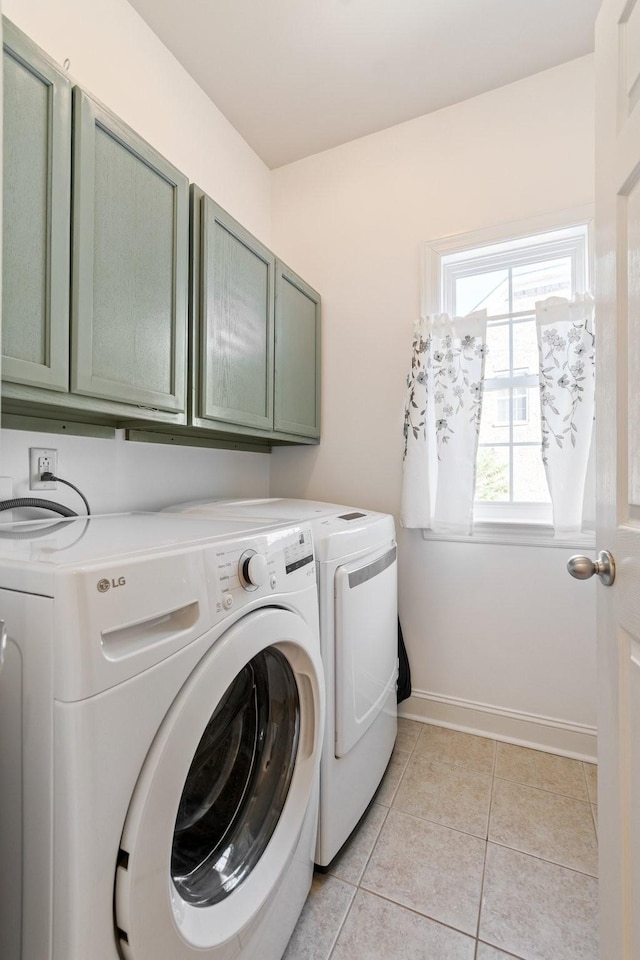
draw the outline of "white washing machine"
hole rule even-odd
[[[394,522],[392,516],[336,504],[292,499],[197,501],[168,508],[192,516],[233,516],[311,522],[316,555],[319,598],[321,647],[327,690],[326,726],[321,764],[319,825],[315,859],[318,866],[327,866],[348,838],[372,800],[388,764],[397,734],[397,553]]]
[[[170,515],[137,514],[12,525],[0,530],[0,616],[8,632],[0,683],[0,957],[13,960],[280,960],[311,883],[316,832],[319,759],[324,718],[324,686],[319,644],[315,568],[310,527],[218,518],[205,522]]]

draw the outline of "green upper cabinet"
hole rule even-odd
[[[189,419],[190,427],[278,443],[312,442],[319,437],[320,376],[319,365],[320,331],[320,296],[282,263],[261,243],[197,187],[191,186],[191,377]]]
[[[73,91],[74,103],[72,313],[72,355],[71,392],[135,406],[180,413],[185,410],[186,345],[188,293],[188,179],[108,111],[75,86]]]
[[[3,92],[4,153],[3,192],[2,388],[5,412],[58,418],[78,414],[77,419],[111,422],[132,418],[175,425],[186,423],[186,362],[188,311],[189,205],[188,180],[128,126],[70,82],[54,62],[8,21],[4,19]]]
[[[71,107],[70,85],[67,77],[27,38],[5,19],[3,45],[4,110],[3,115],[4,162],[3,167],[3,282],[2,294],[3,356],[2,373],[4,380],[20,384],[45,387],[53,391],[68,391],[68,370]]]
[[[194,202],[200,206],[199,343],[199,382],[198,413],[203,420],[271,430],[273,422],[273,342],[275,257],[264,246],[206,195],[194,193]]]
[[[313,438],[320,437],[320,295],[282,263],[277,260],[275,318],[275,390],[274,429],[278,432]]]
[[[193,443],[267,449],[275,443],[316,443],[320,433],[320,298],[316,292],[275,258],[274,254],[200,190],[154,149],[99,102],[71,83],[63,70],[4,18],[3,132],[4,136],[3,198],[2,373],[3,414],[34,419],[73,420],[92,425],[123,425],[134,430],[142,426],[173,443],[187,437]]]

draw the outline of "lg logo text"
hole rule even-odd
[[[112,579],[103,578],[98,581],[97,586],[97,590],[102,593],[108,592],[112,587],[115,588],[126,585],[126,579],[122,575],[121,577]]]

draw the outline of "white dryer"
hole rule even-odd
[[[11,960],[280,960],[310,887],[316,831],[318,773],[324,714],[324,684],[319,648],[316,587],[310,526],[221,519],[204,522],[170,515],[135,514],[15,525],[0,530],[0,616],[7,628],[5,662],[0,681],[0,957]]]
[[[397,553],[394,521],[390,515],[329,503],[291,499],[198,501],[167,508],[191,516],[222,516],[311,522],[315,547],[319,597],[321,646],[327,690],[326,726],[321,764],[319,825],[315,859],[318,866],[327,866],[350,836],[374,796],[388,764],[397,734]]]

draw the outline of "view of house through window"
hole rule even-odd
[[[582,225],[534,236],[458,250],[441,257],[441,310],[451,316],[462,316],[486,308],[488,321],[485,385],[479,442],[474,515],[476,519],[550,519],[550,501],[541,455],[540,396],[538,374],[539,364],[535,315],[535,302],[555,296],[571,299],[588,289],[587,225]]]

